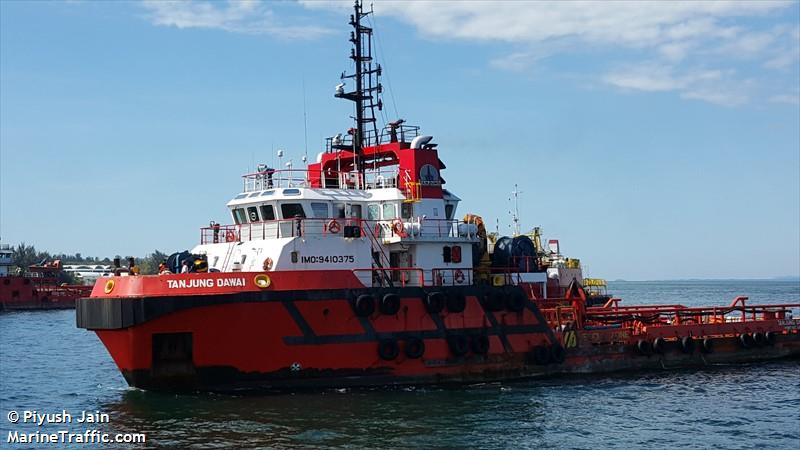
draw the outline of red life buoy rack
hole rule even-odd
[[[331,233],[335,234],[341,231],[341,226],[337,220],[333,219],[327,225],[328,231]]]
[[[454,273],[454,281],[459,284],[460,284],[464,283],[465,279],[465,275],[463,271],[459,269],[456,269]]]
[[[392,222],[391,230],[392,228],[393,233],[394,233],[401,237],[406,237],[405,228],[404,229],[404,224],[401,219],[397,219]]]
[[[232,230],[227,230],[225,236],[226,242],[233,242],[237,240],[236,235],[236,233]]]

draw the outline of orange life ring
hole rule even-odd
[[[461,284],[465,281],[465,276],[463,271],[461,270],[455,270],[454,275],[454,279],[456,283]]]
[[[225,235],[226,241],[227,242],[233,242],[237,240],[235,232],[232,230],[227,230]]]
[[[262,266],[264,271],[269,271],[272,269],[273,265],[273,260],[269,257],[265,259]]]
[[[333,219],[328,223],[327,227],[329,232],[335,234],[341,231],[341,226],[337,220]]]
[[[395,219],[392,224],[392,228],[391,228],[393,232],[401,237],[405,237],[404,223],[401,221],[403,220]]]

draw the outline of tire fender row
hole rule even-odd
[[[676,342],[679,350],[685,354],[692,354],[697,350],[705,354],[709,354],[714,352],[714,345],[715,339],[712,337],[703,337],[683,336],[672,342]],[[762,332],[742,333],[737,335],[736,339],[741,348],[746,349],[769,346],[774,346],[777,340],[777,333],[770,331]],[[635,346],[635,350],[640,354],[646,356],[655,354],[662,355],[669,351],[668,345],[668,341],[661,337],[650,340],[646,339],[639,339]]]

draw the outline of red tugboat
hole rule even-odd
[[[75,308],[75,301],[79,298],[91,294],[92,286],[61,284],[59,279],[62,269],[61,261],[58,260],[31,265],[26,273],[14,274],[10,269],[13,265],[11,248],[6,244],[0,244],[0,310],[65,309]]]
[[[77,326],[96,332],[131,386],[156,390],[228,390],[458,383],[493,381],[547,375],[698,366],[766,360],[800,355],[800,333],[792,313],[800,304],[751,305],[741,296],[726,306],[697,308],[678,305],[623,306],[613,297],[600,306],[588,306],[579,265],[561,256],[556,244],[543,249],[538,235],[503,237],[489,242],[480,216],[455,217],[459,198],[443,187],[443,164],[433,139],[399,120],[379,130],[374,112],[381,106],[380,65],[374,65],[370,46],[372,30],[361,23],[366,14],[357,1],[351,20],[355,74],[342,76],[356,87],[347,93],[344,82],[337,87],[335,96],[355,102],[355,128],[327,140],[327,148],[303,172],[279,171],[267,168],[244,176],[244,189],[227,204],[235,224],[202,228],[200,246],[170,257],[171,274],[100,278],[90,297],[78,300]]]

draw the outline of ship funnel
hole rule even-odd
[[[412,140],[411,144],[411,148],[414,149],[419,149],[430,142],[433,138],[433,136],[417,136]]]

